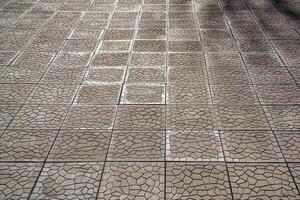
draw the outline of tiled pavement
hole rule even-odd
[[[300,21],[282,14],[268,0],[256,0],[238,1],[229,8],[223,8],[224,2],[216,0],[0,0],[0,195],[0,199],[168,199],[241,199],[300,199]]]

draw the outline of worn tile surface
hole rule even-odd
[[[10,200],[19,199],[132,199],[146,200],[178,199],[183,200],[192,199],[217,200],[241,199],[300,199],[300,132],[300,12],[293,16],[287,14],[277,0],[245,0],[241,1],[225,0],[1,0],[0,8],[0,199]],[[281,1],[288,6],[297,9],[299,4],[298,0]]]

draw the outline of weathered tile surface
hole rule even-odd
[[[0,8],[0,199],[137,199],[141,200],[182,199],[217,199],[221,200],[236,199],[300,199],[300,156],[300,50],[300,12],[293,16],[287,14],[277,0],[249,0],[245,1],[223,0],[1,0]],[[291,7],[297,7],[297,0],[281,1]]]

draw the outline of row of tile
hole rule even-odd
[[[205,199],[217,198],[220,199],[242,199],[257,198],[272,199],[298,199],[299,196],[294,179],[299,188],[299,180],[300,168],[299,164],[289,164],[289,168],[284,164],[228,164],[228,169],[224,163],[181,163],[171,162],[166,164],[157,162],[130,162],[114,163],[106,162],[104,167],[102,163],[47,163],[43,168],[39,177],[38,176],[42,166],[41,164],[27,163],[0,163],[0,172],[3,176],[1,187],[4,189],[0,193],[0,197],[6,199],[22,198],[37,199],[48,199],[52,198],[59,199],[123,199],[164,199]],[[36,184],[33,183],[37,180]]]
[[[165,107],[164,105],[120,105],[117,109],[117,106],[99,106],[79,105],[71,106],[63,105],[23,105],[20,109],[20,106],[6,106],[0,106],[1,112],[1,128],[20,129],[58,129],[61,127],[70,129],[74,128],[79,129],[111,129],[150,130],[178,129],[213,130],[271,130],[299,130],[299,111],[300,107],[296,105],[271,105],[262,107],[254,105],[250,106],[240,105],[220,105],[212,107],[211,105],[169,105]]]
[[[254,87],[245,85],[213,85],[209,86],[198,83],[184,83],[174,82],[168,83],[166,87],[163,82],[158,82],[164,80],[163,72],[158,69],[150,70],[143,70],[138,69],[134,70],[129,70],[129,76],[125,85],[114,83],[96,84],[94,80],[86,85],[73,85],[57,84],[53,83],[49,84],[0,84],[0,105],[8,105],[25,104],[38,105],[43,104],[47,105],[56,104],[98,105],[135,104],[204,104],[227,105],[239,105],[294,104],[300,104],[300,89],[295,85],[255,85]],[[143,82],[149,79],[150,84]],[[106,70],[99,70],[100,73],[104,71]],[[121,70],[115,72],[124,72]]]
[[[185,130],[181,131],[177,130],[159,131],[132,131],[108,130],[76,129],[61,129],[58,134],[58,130],[6,130],[0,136],[1,145],[0,150],[0,161],[45,161],[49,162],[54,161],[154,161],[215,161],[240,162],[300,162],[299,149],[297,148],[300,144],[300,136],[299,131],[288,132],[282,131],[275,131],[275,137],[271,131],[189,131]]]

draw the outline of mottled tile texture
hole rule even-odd
[[[278,0],[179,0],[1,0],[0,5],[0,200],[28,199],[97,200],[116,199],[165,200],[228,200],[232,199],[243,200],[279,200],[300,199],[300,30],[300,17],[287,15]],[[300,6],[298,0],[286,1],[292,9]]]

